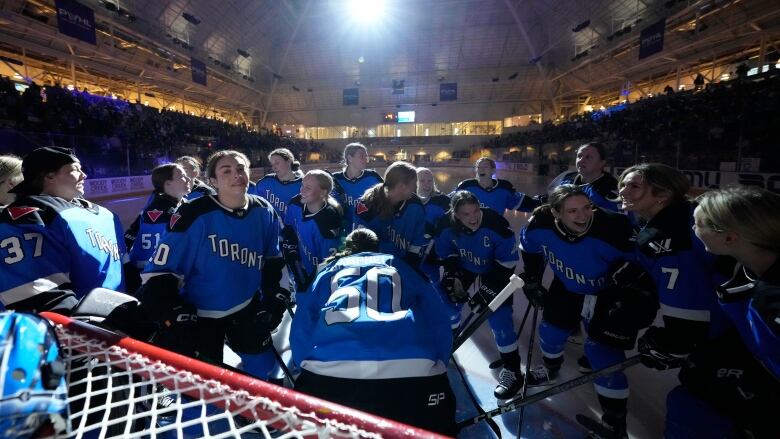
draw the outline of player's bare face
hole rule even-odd
[[[641,217],[649,220],[661,209],[666,198],[652,193],[652,187],[644,181],[643,176],[635,172],[631,172],[625,176],[621,182],[619,194],[622,201],[622,208],[626,211],[633,212]]]
[[[403,182],[396,184],[396,186],[391,189],[388,189],[387,194],[388,197],[392,203],[399,203],[403,201],[408,200],[416,191],[417,182],[415,178],[409,182],[403,183]]]
[[[355,173],[359,173],[366,169],[369,160],[368,155],[366,151],[362,149],[357,149],[352,156],[347,155],[348,159],[348,163],[347,164],[350,171]]]
[[[576,195],[567,198],[561,207],[560,211],[552,210],[555,216],[568,230],[576,234],[581,234],[586,232],[590,227],[593,217],[593,207],[591,202],[587,196]]]
[[[483,161],[475,168],[476,172],[476,176],[478,180],[483,181],[488,181],[492,179],[492,176],[495,170],[488,161]]]
[[[417,176],[419,192],[419,195],[426,195],[430,194],[433,190],[434,182],[433,174],[428,171],[418,172]]]
[[[191,191],[191,179],[181,166],[177,166],[173,172],[172,178],[165,183],[165,193],[178,200],[180,200]]]
[[[232,208],[243,207],[246,203],[247,192],[249,177],[248,173],[249,167],[247,163],[241,158],[233,156],[227,156],[220,159],[217,163],[215,170],[216,179],[212,179],[218,194],[219,201],[225,205]]]
[[[200,169],[191,163],[192,162],[187,161],[180,165],[184,170],[187,176],[192,180],[193,180],[198,177],[200,173]]]
[[[75,198],[84,196],[84,182],[87,176],[82,170],[80,162],[74,162],[63,166],[55,172],[47,174],[44,180],[42,193],[62,198],[66,200],[71,201]]]
[[[308,175],[303,178],[300,192],[302,203],[312,206],[316,205],[318,206],[326,200],[328,194],[327,190],[321,188],[317,180],[314,176]]]
[[[482,219],[482,212],[478,204],[467,203],[458,207],[455,216],[461,223],[472,231],[476,231],[480,227]]]
[[[579,149],[577,153],[576,162],[576,168],[581,175],[587,179],[594,178],[600,176],[607,161],[601,158],[597,149],[591,146],[587,146]]]
[[[281,180],[288,180],[292,178],[292,163],[288,161],[284,158],[278,155],[272,155],[270,159],[270,163],[273,171],[277,176]]]
[[[708,252],[719,255],[728,255],[727,247],[724,245],[726,233],[722,230],[717,230],[713,227],[708,225],[705,216],[698,206],[694,211],[694,221],[693,230],[695,234],[703,243]]]

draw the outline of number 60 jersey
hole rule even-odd
[[[429,282],[402,260],[389,254],[371,253],[360,253],[338,259],[323,268],[308,291],[296,296],[298,307],[291,326],[290,342],[294,360],[300,367],[316,374],[334,377],[360,379],[385,379],[434,376],[445,372],[452,342],[448,314],[440,297]]]

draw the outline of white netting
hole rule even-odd
[[[153,438],[194,437],[230,438],[347,437],[405,437],[431,436],[430,433],[315,399],[288,389],[281,388],[223,369],[207,365],[127,338],[119,339],[116,335],[67,318],[46,314],[54,322],[67,367],[69,409],[67,438],[102,437],[149,437]],[[191,371],[204,371],[202,376]]]

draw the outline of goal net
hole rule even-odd
[[[209,437],[213,438],[364,437],[442,437],[429,432],[322,400],[196,360],[57,314],[41,313],[55,325],[66,365],[68,388],[68,402],[67,431],[59,436],[69,438],[116,437],[171,438]]]

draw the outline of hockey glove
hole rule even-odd
[[[299,243],[297,234],[293,228],[289,226],[285,226],[281,233],[281,249],[285,263],[289,266],[292,267],[295,263],[300,261],[300,256],[298,248],[298,243]]]
[[[283,315],[289,305],[291,297],[290,291],[279,286],[274,286],[265,290],[259,307],[255,317],[255,321],[258,327],[270,333],[281,323]]]
[[[544,305],[544,297],[548,291],[541,285],[541,280],[539,277],[526,273],[522,273],[518,276],[524,281],[523,291],[530,304],[538,308],[542,308]]]
[[[475,297],[477,297],[487,305],[492,302],[508,283],[510,278],[514,271],[514,267],[509,268],[497,263],[492,269],[480,276],[480,285]],[[512,294],[511,294],[503,304],[512,305]]]
[[[641,362],[647,367],[659,370],[666,370],[681,367],[686,360],[687,356],[687,352],[675,352],[674,344],[671,340],[671,334],[664,328],[660,328],[652,325],[638,340],[638,349],[640,356]]]
[[[153,336],[152,343],[154,344],[181,354],[191,356],[196,356],[197,346],[197,324],[198,318],[195,307],[190,305],[182,304],[167,311],[164,318],[158,322],[157,333]]]
[[[453,273],[445,273],[445,277],[441,280],[441,285],[451,301],[458,304],[467,302],[469,298],[467,291],[464,288],[460,278]]]

